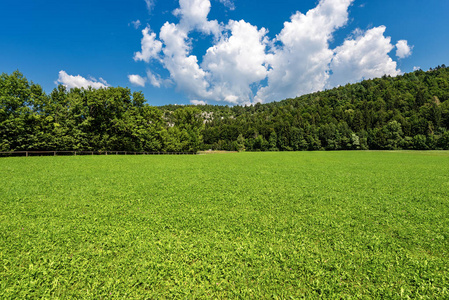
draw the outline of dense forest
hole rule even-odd
[[[148,105],[141,91],[132,93],[129,88],[113,87],[105,89],[66,89],[62,84],[47,95],[38,84],[30,83],[18,70],[10,75],[3,73],[0,77],[0,151],[39,150],[96,150],[173,152],[212,149],[220,150],[273,151],[375,149],[449,149],[449,68],[443,65],[425,72],[421,70],[395,77],[386,76],[278,102],[245,106],[181,106],[171,105],[156,107]]]

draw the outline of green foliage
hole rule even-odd
[[[2,158],[0,165],[0,265],[0,299],[33,299],[50,298],[73,299],[163,299],[186,298],[219,299],[293,299],[306,298],[349,299],[394,299],[405,298],[447,299],[449,295],[449,187],[447,177],[449,152],[343,152],[243,153],[219,155],[173,156],[98,156]]]
[[[444,149],[438,141],[449,128],[449,72],[449,68],[442,66],[428,72],[418,71],[393,78],[387,76],[325,91],[277,102],[244,107],[216,107],[208,105],[198,107],[205,112],[212,113],[215,117],[212,121],[205,124],[204,135],[209,145],[216,145],[215,150],[233,140],[240,134],[246,139],[247,150],[276,150],[286,151],[293,150],[340,150],[363,149]],[[276,146],[273,140],[277,137]]]
[[[199,110],[188,107],[177,110],[174,115],[176,122],[173,128],[169,125],[170,119],[165,117],[160,109],[144,104],[145,100],[142,93],[136,92],[132,94],[129,89],[119,87],[95,90],[91,89],[74,89],[67,91],[65,87],[61,85],[54,89],[50,95],[45,95],[40,86],[28,83],[21,73],[15,72],[10,75],[2,74],[0,78],[0,151],[31,150],[77,150],[156,151],[196,151],[202,146],[202,131],[203,125]]]
[[[236,143],[237,141],[237,148],[236,150],[240,151],[238,152],[245,151],[245,139],[241,133],[238,137]]]
[[[112,150],[145,151],[194,151],[207,149],[226,150],[271,151],[385,149],[447,149],[445,132],[449,131],[449,69],[443,65],[427,72],[419,71],[392,78],[387,76],[278,102],[248,106],[187,106],[169,105],[156,108],[145,104],[145,98],[141,92],[132,93],[129,89],[120,87],[95,90],[91,89],[73,89],[69,91],[59,85],[50,95],[46,95],[39,86],[29,82],[18,71],[10,75],[2,74],[0,78],[0,151],[17,150]]]

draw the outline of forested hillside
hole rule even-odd
[[[449,149],[449,68],[443,66],[427,72],[419,71],[401,76],[379,78],[320,92],[278,102],[245,107],[216,107],[204,106],[199,108],[206,112],[210,111],[214,112],[212,120],[206,123],[204,131],[204,143],[214,149],[232,149],[244,147],[248,150],[306,150],[375,149]]]
[[[39,85],[30,82],[18,71],[11,74],[2,74],[0,78],[0,151],[35,150],[103,150],[146,151],[195,151],[205,149],[261,151],[376,149],[449,149],[449,69],[443,65],[427,72],[419,71],[395,77],[383,77],[278,102],[248,106],[174,106],[155,107],[147,105],[143,94],[138,92],[131,93],[128,88],[86,89],[66,89],[60,85],[47,96]]]

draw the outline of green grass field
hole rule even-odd
[[[449,298],[449,152],[278,152],[274,153],[245,153],[187,156],[99,156],[0,158],[0,299],[53,298],[129,299],[158,298],[220,298],[284,299],[311,298],[353,299],[386,298]]]

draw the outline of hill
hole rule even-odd
[[[39,85],[30,82],[18,71],[10,75],[4,73],[0,77],[0,151],[29,150],[107,150],[140,151],[194,151],[207,149],[224,150],[271,151],[375,149],[449,149],[449,68],[443,65],[425,72],[421,70],[395,77],[386,76],[277,102],[247,106],[220,106],[216,105],[152,107],[145,103],[144,95],[138,92],[132,93],[128,88],[86,89],[67,89],[60,85],[47,96]]]

